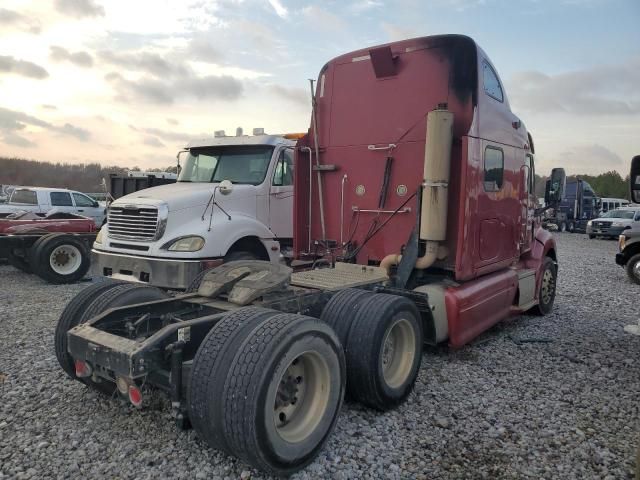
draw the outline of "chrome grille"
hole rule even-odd
[[[154,207],[147,207],[111,206],[108,212],[108,225],[109,237],[113,238],[146,241],[150,241],[155,240],[158,229],[158,209]]]

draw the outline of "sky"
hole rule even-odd
[[[535,139],[537,172],[545,175],[554,166],[564,166],[568,173],[595,174],[615,169],[625,175],[631,158],[640,152],[640,0],[366,0],[317,2],[285,0],[2,0],[0,7],[0,156],[72,163],[91,162],[125,167],[160,168],[175,164],[175,153],[191,139],[211,135],[217,129],[232,134],[238,126],[246,133],[259,126],[271,133],[306,132],[310,117],[309,81],[329,59],[350,51],[406,38],[446,33],[469,34],[487,52],[505,85],[512,110],[521,118]]]

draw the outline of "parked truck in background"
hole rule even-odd
[[[136,406],[143,405],[148,387],[163,390],[171,397],[174,416],[181,427],[191,424],[206,443],[259,469],[282,476],[313,462],[336,424],[346,391],[353,400],[382,411],[395,407],[412,391],[421,364],[423,344],[447,343],[454,348],[462,346],[499,321],[526,312],[548,314],[554,305],[557,273],[556,246],[551,234],[541,228],[536,209],[534,142],[521,120],[511,111],[504,86],[488,56],[471,38],[455,35],[440,35],[396,42],[352,52],[329,61],[320,72],[314,91],[310,130],[295,146],[294,251],[296,258],[315,260],[322,268],[296,272],[285,266],[256,260],[231,262],[207,271],[186,294],[171,297],[156,287],[108,282],[88,287],[68,304],[56,328],[56,353],[63,371],[91,388],[110,394],[118,392]],[[193,145],[179,183],[117,202],[114,218],[166,215],[165,239],[157,245],[194,247],[192,225],[208,225],[211,186],[185,182],[189,180],[212,181],[213,154],[209,143]],[[265,210],[272,196],[291,195],[280,190],[256,193],[265,171],[263,160],[254,190],[233,184],[234,193]],[[290,145],[253,140],[251,158],[262,150],[265,159],[289,150]],[[552,204],[562,198],[563,170],[557,169],[551,182],[559,187],[546,195]],[[215,207],[211,232],[224,232],[225,212]],[[235,179],[236,169],[224,167],[213,180]],[[106,234],[101,240],[147,247],[150,243],[116,239]],[[277,163],[266,171],[269,184],[279,177]],[[172,187],[180,201],[158,195]],[[152,222],[147,235],[158,236],[160,222]],[[193,210],[198,216],[180,219]]]
[[[544,223],[553,225],[561,232],[586,232],[587,224],[590,220],[598,217],[600,212],[600,200],[590,184],[584,180],[578,179],[567,180],[565,194],[563,200],[557,208],[548,210]]]
[[[108,207],[108,222],[96,239],[93,250],[93,272],[99,275],[144,283],[168,289],[186,289],[202,270],[233,260],[250,259],[281,262],[284,256],[291,257],[293,228],[293,160],[295,140],[281,135],[264,135],[260,128],[257,135],[224,136],[224,132],[213,138],[192,141],[186,148],[184,161],[177,182],[145,189],[118,198]],[[125,177],[124,182],[141,179]]]
[[[625,230],[619,237],[619,251],[616,255],[616,263],[626,269],[626,271],[631,281],[640,284],[640,227],[637,226],[631,229]],[[640,155],[633,157],[630,172],[630,198],[633,203],[640,205]]]

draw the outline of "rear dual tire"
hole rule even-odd
[[[213,327],[201,345],[194,359],[188,394],[188,406],[190,419],[197,432],[211,446],[237,456],[254,467],[278,475],[288,475],[308,465],[323,447],[336,423],[343,400],[345,387],[345,363],[343,350],[333,330],[321,320],[294,314],[287,314],[251,307],[247,307],[230,314]]]
[[[166,298],[167,294],[154,287],[134,284],[118,281],[107,280],[90,286],[81,291],[67,304],[58,321],[54,335],[55,349],[56,356],[61,367],[70,378],[80,381],[89,387],[108,395],[114,394],[116,384],[106,381],[95,382],[90,378],[78,378],[75,373],[74,359],[68,352],[67,334],[69,330],[87,321],[110,308],[120,307],[144,302]]]
[[[348,397],[372,408],[383,411],[395,407],[409,395],[415,383],[421,362],[423,339],[421,316],[413,301],[401,296],[368,292],[356,289],[346,289],[333,297],[327,304],[322,314],[321,318],[335,329],[345,348],[347,367],[347,391]]]

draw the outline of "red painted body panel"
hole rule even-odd
[[[342,242],[357,250],[356,263],[375,264],[388,255],[401,253],[419,219],[418,199],[410,197],[420,189],[423,179],[427,114],[443,103],[454,116],[446,239],[442,243],[448,255],[434,264],[434,273],[445,271],[461,285],[447,289],[446,299],[451,346],[460,346],[501,319],[518,310],[513,304],[518,290],[518,269],[535,269],[539,285],[542,258],[556,248],[551,237],[534,224],[533,209],[535,199],[524,180],[531,171],[525,167],[526,154],[532,154],[527,131],[519,118],[512,113],[503,87],[502,101],[485,93],[483,72],[488,65],[495,69],[486,55],[470,38],[458,36],[437,36],[403,41],[350,53],[330,61],[321,70],[316,89],[316,113],[320,164],[331,167],[321,173],[326,237],[333,259],[343,256]],[[308,149],[315,148],[312,123],[310,133],[299,141],[296,157],[294,224],[294,251],[297,256],[327,254],[327,249],[321,245],[322,234],[316,171],[310,173]],[[485,152],[488,147],[501,150],[504,159],[502,184],[496,192],[485,186]],[[378,210],[387,159],[392,158],[389,186],[381,212],[361,212],[365,210]],[[311,176],[313,193],[311,219],[309,215],[309,184]],[[375,235],[367,240],[368,233],[385,224]],[[392,216],[387,212],[402,209],[407,211]]]
[[[91,219],[85,219],[79,218],[77,219],[45,219],[17,220],[0,219],[0,233],[11,234],[20,234],[35,229],[45,230],[49,232],[82,233],[96,232],[95,222]]]
[[[451,287],[446,290],[445,299],[449,329],[449,344],[454,347],[459,347],[465,344],[481,333],[509,315],[511,306],[514,301],[518,286],[518,277],[516,271],[512,269],[505,269],[500,272],[491,274],[466,283],[458,287]]]

